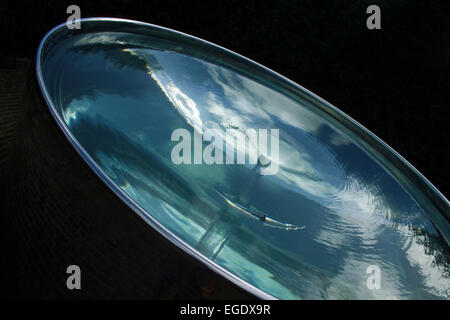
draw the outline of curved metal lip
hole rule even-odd
[[[42,39],[39,45],[36,58],[36,68],[38,83],[51,113],[55,119],[58,125],[78,153],[104,183],[126,204],[143,219],[167,239],[187,253],[199,260],[211,269],[248,292],[261,299],[272,300],[277,300],[277,298],[247,282],[220,266],[192,247],[165,227],[158,221],[149,214],[112,181],[107,175],[96,163],[73,135],[57,110],[51,99],[44,82],[41,67],[41,55],[43,48],[46,43],[48,38],[56,31],[66,27],[66,23],[61,23],[49,31]],[[266,67],[252,60],[230,50],[210,42],[182,32],[152,24],[128,19],[99,17],[92,17],[90,18],[82,18],[79,22],[116,22],[132,24],[161,30],[202,43],[220,50],[245,62],[261,69],[271,75],[286,83],[290,86],[305,93],[348,121],[357,128],[372,138],[396,158],[408,169],[421,180],[445,204],[450,207],[450,203],[438,189],[410,163],[386,143],[358,122],[336,107],[302,86]]]

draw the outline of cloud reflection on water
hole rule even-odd
[[[135,145],[122,153],[112,147],[105,152],[106,140],[98,143],[90,149],[102,167],[127,194],[191,245],[197,245],[206,233],[212,243],[222,236],[226,244],[218,253],[217,247],[199,246],[207,254],[214,254],[215,261],[249,282],[280,298],[423,298],[436,297],[449,298],[450,282],[447,259],[441,250],[448,250],[434,242],[438,234],[423,211],[404,189],[375,161],[351,139],[322,120],[304,105],[229,69],[175,52],[123,47],[125,35],[106,34],[77,40],[76,44],[88,50],[100,42],[104,47],[78,56],[75,65],[94,59],[106,59],[107,72],[99,66],[90,73],[106,73],[118,81],[117,87],[106,81],[103,88],[96,82],[91,88],[81,75],[69,84],[75,92],[90,92],[89,96],[80,94],[61,107],[65,123],[79,134],[77,138],[85,142],[82,131],[88,128],[99,131],[99,127],[91,124],[100,123],[112,132],[121,132],[121,145]],[[218,129],[224,137],[228,127],[244,131],[249,128],[280,128],[279,173],[255,181],[246,189],[248,168],[195,166],[175,167],[170,160],[170,125],[182,123],[166,108],[169,104],[183,119],[183,123],[197,130]],[[308,226],[302,233],[272,233],[259,224],[242,219],[209,193],[211,188],[216,188],[241,200],[247,197],[248,205],[292,223]],[[382,291],[368,290],[365,283],[367,265],[378,264],[383,272]],[[131,78],[135,79],[138,73],[148,75],[144,85],[132,87],[128,90],[119,90],[120,84]],[[149,127],[136,119],[154,115],[173,122],[153,121]],[[160,169],[171,174],[162,174],[143,163],[161,163]],[[152,103],[159,90],[161,104]],[[240,145],[237,152],[247,153],[246,146]],[[184,192],[191,195],[185,198],[178,196]],[[231,186],[241,184],[239,192]],[[139,160],[129,152],[140,155]],[[128,116],[132,109],[135,118]]]

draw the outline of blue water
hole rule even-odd
[[[85,150],[114,182],[152,216],[188,244],[224,268],[263,291],[282,299],[448,299],[450,295],[449,247],[434,227],[425,211],[390,173],[360,145],[357,138],[345,134],[317,114],[313,104],[299,97],[288,97],[273,85],[248,77],[218,61],[195,54],[195,48],[162,44],[158,40],[122,33],[79,34],[61,42],[47,54],[43,68],[44,79],[52,99],[70,130]],[[213,128],[224,134],[227,127],[243,131],[252,128],[279,129],[279,171],[274,175],[259,175],[254,165],[184,164],[176,165],[171,160],[171,150],[178,142],[170,140],[173,129],[186,128],[191,134]],[[367,285],[368,267],[375,265],[380,269],[380,289],[372,289]]]

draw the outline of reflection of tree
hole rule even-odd
[[[163,69],[156,57],[150,53],[147,47],[133,45],[131,49],[127,45],[113,43],[109,44],[99,43],[95,43],[91,44],[79,45],[68,49],[76,53],[95,54],[101,55],[106,60],[108,60],[114,64],[117,68],[121,69],[125,67],[132,69],[139,70],[147,72],[149,67],[153,71],[157,71]],[[134,49],[146,49],[145,57],[134,53]]]
[[[116,94],[122,96],[131,96],[135,97],[144,92],[139,92],[139,79],[131,79],[125,74],[119,73],[125,71],[124,68],[141,71],[146,73],[161,70],[163,69],[156,57],[147,50],[144,55],[138,55],[132,49],[145,49],[144,47],[134,46],[131,50],[124,45],[112,43],[110,44],[96,43],[73,46],[67,50],[77,55],[83,55],[94,54],[100,56],[105,60],[105,64],[110,61],[117,69],[112,71],[105,68],[101,69],[102,73],[92,71],[94,74],[81,74],[76,70],[71,70],[70,74],[78,74],[79,81],[70,81],[70,88],[64,92],[62,98],[63,106],[68,106],[71,101],[83,97],[94,100],[99,96],[99,93],[107,93]],[[115,77],[120,77],[120,81],[114,81]],[[153,81],[149,76],[149,81]],[[85,60],[81,59],[82,64]]]
[[[411,228],[416,242],[424,247],[426,255],[434,256],[434,262],[439,268],[442,272],[442,278],[450,278],[450,251],[447,244],[445,242],[442,237],[431,234],[423,228]]]

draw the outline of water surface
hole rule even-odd
[[[195,47],[177,45],[160,39],[119,32],[95,32],[73,36],[60,42],[48,52],[43,65],[43,75],[50,95],[65,123],[84,149],[114,182],[152,216],[185,242],[222,267],[263,291],[282,299],[417,299],[450,298],[449,247],[430,220],[426,212],[385,167],[363,148],[357,137],[348,135],[319,116],[310,101],[286,95],[274,85],[253,79],[215,58],[196,53]],[[279,129],[279,169],[276,175],[259,175],[254,165],[174,164],[171,160],[171,150],[178,143],[171,140],[171,133],[178,128],[185,128],[193,134],[214,128],[225,135],[226,129],[232,128],[243,132],[250,128]],[[377,265],[381,272],[380,289],[369,289],[367,267]],[[244,146],[240,146],[239,152],[245,152]]]

